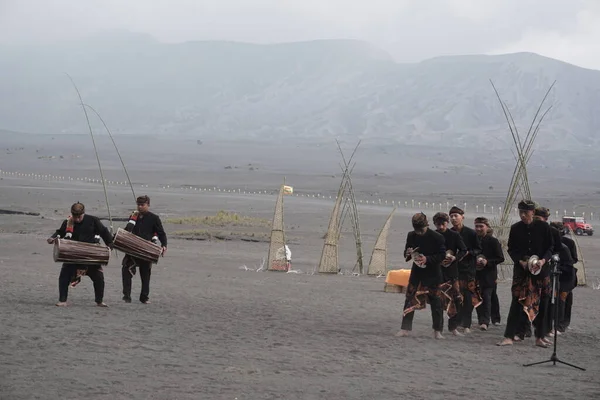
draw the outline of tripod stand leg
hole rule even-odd
[[[565,362],[558,359],[557,358],[556,362],[572,367],[578,369],[582,371],[586,371],[586,369],[581,367],[577,366],[576,365]]]
[[[555,365],[558,363],[562,364],[578,369],[582,371],[586,371],[586,369],[560,360],[556,355],[557,351],[557,343],[558,339],[557,328],[558,322],[559,293],[560,285],[558,281],[558,276],[561,273],[556,271],[556,266],[554,266],[555,269],[552,274],[552,286],[551,301],[553,308],[554,313],[554,317],[552,322],[554,330],[554,350],[552,355],[550,359],[543,361],[532,363],[527,364],[523,364],[524,367],[539,365],[551,362]]]
[[[527,364],[523,364],[524,367],[526,367],[538,365],[548,363],[554,361],[550,359],[548,360],[546,360],[538,362],[531,363]]]

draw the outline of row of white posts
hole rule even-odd
[[[367,204],[387,206],[395,206],[420,210],[443,211],[448,212],[451,206],[459,206],[466,212],[481,214],[502,215],[502,207],[484,204],[482,206],[478,205],[471,205],[467,208],[468,204],[465,202],[461,204],[451,203],[447,201],[443,203],[439,202],[424,202],[416,200],[404,201],[397,201],[384,199],[370,200],[357,199],[358,204]],[[82,177],[61,176],[46,174],[28,173],[0,170],[0,176],[12,177],[22,179],[31,179],[49,181],[58,181],[96,183],[102,183],[101,179]],[[268,190],[249,191],[245,189],[225,189],[214,186],[209,188],[205,187],[185,186],[157,185],[159,188],[164,190],[168,189],[189,191],[227,193],[234,193],[250,195],[276,195],[278,191]],[[338,196],[324,195],[320,193],[313,194],[296,192],[292,196],[299,197],[336,200]],[[112,185],[126,186],[128,183],[124,181],[108,180],[105,179],[105,184]],[[555,217],[566,216],[568,211],[565,209],[561,215],[557,209],[555,212]],[[588,212],[589,220],[594,220],[594,212]],[[137,186],[141,188],[149,188],[148,184],[138,184]],[[518,211],[516,207],[513,210],[514,215],[518,215]],[[582,212],[582,216],[586,218],[586,212]],[[575,211],[572,211],[572,216],[576,215]]]

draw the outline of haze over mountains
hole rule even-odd
[[[0,47],[0,129],[39,133],[85,133],[86,125],[76,94],[65,72],[74,78],[85,101],[100,113],[114,133],[183,135],[206,139],[222,136],[232,139],[322,141],[337,137],[355,140],[361,138],[383,143],[434,144],[504,148],[513,146],[502,111],[490,83],[491,78],[510,108],[521,132],[525,133],[542,98],[553,80],[558,82],[545,103],[553,106],[541,129],[538,146],[547,149],[591,149],[600,142],[600,71],[590,70],[530,53],[441,57],[414,64],[399,64],[387,53],[367,43],[353,40],[334,40],[262,45],[228,42],[191,42],[179,44],[162,44],[147,36],[121,33],[116,36],[102,36],[82,41],[42,47]]]

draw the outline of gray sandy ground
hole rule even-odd
[[[0,208],[40,212],[40,216],[0,215],[0,399],[407,399],[458,398],[590,399],[600,397],[598,292],[589,286],[576,288],[572,330],[559,337],[559,357],[589,369],[585,373],[559,365],[524,368],[521,364],[549,358],[552,351],[534,347],[531,340],[504,349],[494,345],[502,336],[504,325],[461,338],[432,339],[429,308],[415,315],[414,338],[397,338],[404,295],[383,293],[383,278],[351,277],[355,250],[351,233],[346,230],[340,245],[341,266],[346,274],[329,276],[311,275],[317,264],[333,202],[286,196],[286,227],[292,251],[293,268],[303,273],[256,272],[239,267],[258,268],[267,253],[268,243],[238,241],[188,241],[171,236],[168,253],[153,269],[150,305],[121,302],[120,263],[123,254],[113,255],[105,270],[107,310],[94,306],[92,285],[88,277],[69,294],[69,308],[56,308],[59,265],[52,261],[52,248],[44,240],[59,225],[73,200],[87,203],[91,214],[107,216],[100,186],[76,182],[45,183],[26,179],[4,178],[0,183]],[[153,210],[166,217],[208,215],[223,209],[254,217],[271,218],[275,197],[149,190]],[[377,234],[391,207],[361,206],[360,210],[366,264]],[[403,269],[402,250],[412,210],[398,209],[389,238],[389,264]],[[591,284],[600,278],[598,237],[579,237]],[[221,166],[190,171],[180,165],[176,178],[198,184],[228,179]],[[124,217],[132,210],[131,194],[126,187],[109,189],[113,214]],[[130,169],[150,183],[167,180],[165,171],[148,172],[139,163]],[[252,175],[256,186],[278,188],[280,174]],[[304,185],[316,191],[335,190],[339,177],[329,185],[309,174]],[[508,310],[509,285],[505,282],[498,287],[504,324]],[[2,158],[2,170],[25,165]],[[77,170],[83,174],[94,174],[92,159],[87,167]],[[361,185],[368,192],[374,187],[365,176]],[[140,290],[137,275],[134,280],[134,301]],[[48,173],[58,170],[55,165],[45,166]],[[167,223],[168,233],[179,228]]]

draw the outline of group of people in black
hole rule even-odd
[[[98,217],[86,213],[84,204],[77,202],[71,206],[70,215],[54,233],[46,240],[50,244],[54,244],[56,238],[91,243],[99,243],[101,238],[107,246],[112,249],[114,237]],[[59,277],[59,300],[56,306],[66,307],[69,287],[75,287],[81,280],[82,276],[88,275],[93,282],[96,305],[100,307],[108,307],[104,300],[104,293],[105,283],[102,265],[69,263],[63,263]],[[150,203],[150,198],[144,195],[136,198],[137,208],[130,216],[125,230],[143,239],[157,243],[159,241],[162,248],[161,256],[165,254],[167,247],[167,237],[159,216],[149,211]],[[149,304],[150,281],[152,262],[125,255],[122,262],[123,301],[131,303],[132,278],[138,268],[141,278],[141,290],[139,300],[145,304]]]
[[[406,294],[400,336],[408,336],[411,331],[415,311],[430,305],[435,339],[443,339],[444,311],[448,317],[448,331],[456,336],[463,336],[471,332],[473,310],[476,310],[480,330],[487,331],[491,324],[500,326],[501,320],[497,289],[498,265],[505,261],[501,244],[495,236],[487,217],[476,217],[473,229],[464,225],[464,211],[456,206],[450,209],[448,214],[439,212],[432,218],[436,229],[432,230],[425,214],[419,212],[412,217],[413,231],[408,233],[405,248],[406,261],[413,261]],[[531,335],[532,323],[537,346],[548,347],[551,343],[553,322],[560,334],[569,327],[573,298],[572,291],[577,285],[577,271],[574,265],[577,261],[576,247],[573,240],[565,236],[565,229],[560,222],[548,223],[549,210],[529,200],[523,200],[518,205],[520,221],[511,226],[506,250],[513,263],[512,299],[503,340],[499,342],[500,346],[510,345]],[[551,318],[554,313],[551,306],[550,260],[553,254],[559,254],[560,285],[557,295],[558,319]]]
[[[488,330],[491,324],[500,326],[501,320],[497,289],[498,265],[504,262],[502,247],[486,217],[477,217],[474,221],[474,229],[464,225],[464,211],[454,205],[447,213],[437,212],[432,219],[436,229],[432,230],[425,214],[419,212],[412,217],[413,231],[408,233],[405,246],[406,261],[413,261],[406,294],[400,336],[409,336],[415,312],[430,304],[435,339],[443,339],[444,311],[448,317],[448,331],[458,337],[471,332],[473,310],[476,310],[480,330]],[[511,291],[512,298],[503,339],[497,345],[510,345],[530,335],[533,324],[536,345],[542,347],[550,346],[554,322],[559,333],[565,331],[570,323],[574,289],[577,285],[577,271],[574,265],[577,261],[576,247],[573,240],[565,236],[565,230],[560,222],[548,223],[549,210],[535,205],[533,201],[523,200],[518,205],[520,221],[511,226],[506,250],[514,263]],[[78,202],[71,206],[71,214],[46,242],[53,244],[57,237],[88,243],[99,243],[100,237],[109,248],[113,247],[113,236],[97,217],[85,213],[85,206]],[[56,306],[67,306],[68,288],[76,286],[85,274],[93,281],[96,304],[101,307],[108,307],[104,300],[104,278],[102,266],[64,263],[59,276],[59,300]],[[167,247],[167,238],[159,216],[149,211],[150,201],[149,196],[139,196],[137,200],[137,210],[131,214],[125,229],[146,240],[160,241],[163,257]],[[131,303],[132,277],[139,270],[142,284],[139,301],[148,304],[152,263],[125,254],[122,264],[123,301]],[[551,290],[549,261],[554,253],[559,255],[560,283],[557,295],[558,319],[554,320],[550,302]],[[533,255],[540,259],[533,266],[530,260]]]

